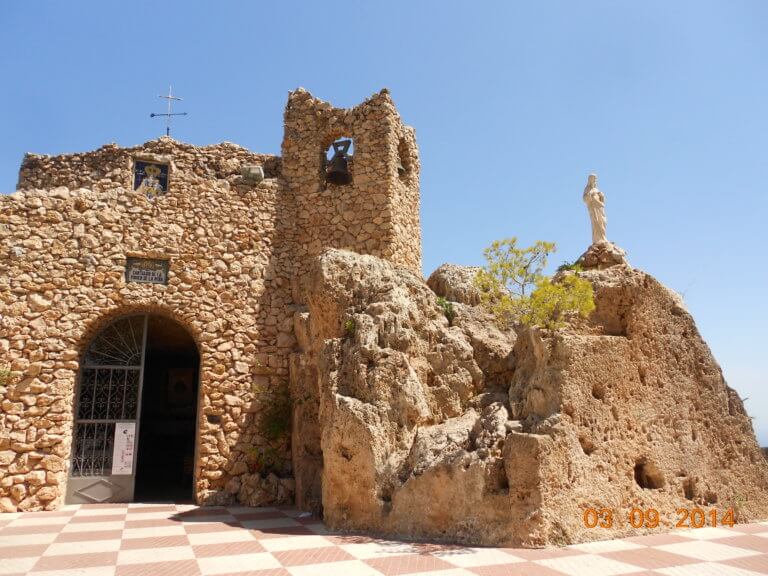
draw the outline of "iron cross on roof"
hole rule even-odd
[[[172,113],[172,105],[173,101],[180,101],[183,99],[172,95],[172,88],[173,87],[169,86],[169,92],[167,96],[163,95],[159,95],[158,97],[166,99],[168,104],[167,113],[151,113],[150,116],[152,118],[160,116],[162,117],[166,117],[166,136],[170,136],[170,132],[171,116],[183,116],[188,114],[186,112],[178,113]]]

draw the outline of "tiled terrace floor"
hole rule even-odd
[[[599,576],[620,575],[715,576],[752,576],[768,574],[768,522],[727,528],[708,528],[541,550],[481,548],[406,543],[366,537],[330,534],[321,524],[290,509],[198,508],[188,505],[109,505],[72,506],[57,512],[0,515],[0,575],[67,576],[147,576],[166,575],[183,576],[236,574],[240,576],[353,576],[358,575],[503,576]]]

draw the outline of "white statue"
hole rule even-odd
[[[604,194],[597,188],[597,178],[596,174],[589,174],[587,184],[584,190],[583,199],[587,206],[591,222],[592,230],[592,244],[607,243],[606,231],[605,200]]]

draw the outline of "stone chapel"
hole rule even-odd
[[[295,349],[294,319],[305,307],[304,283],[309,260],[330,246],[373,255],[420,272],[419,161],[413,128],[404,125],[386,89],[351,109],[338,109],[299,88],[288,96],[281,156],[254,153],[232,143],[197,147],[163,137],[129,149],[110,143],[92,152],[55,156],[25,155],[15,193],[0,197],[0,364],[0,507],[3,511],[53,509],[63,504],[158,498],[189,498],[200,504],[229,501],[243,491],[252,503],[291,500],[294,488],[288,426],[290,405],[287,401],[290,356]],[[329,149],[338,141],[351,141],[351,150],[343,158],[347,175],[341,183],[329,177]]]

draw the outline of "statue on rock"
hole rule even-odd
[[[592,243],[588,250],[580,257],[579,261],[585,269],[595,268],[602,269],[617,265],[628,265],[624,250],[607,240],[606,231],[607,219],[605,213],[605,196],[598,188],[596,174],[590,174],[584,189],[583,200],[587,207],[590,218],[592,231]]]
[[[593,173],[588,176],[588,180],[583,193],[583,200],[587,206],[591,222],[592,230],[592,244],[607,243],[606,230],[607,220],[605,214],[605,195],[597,188],[597,175]]]

